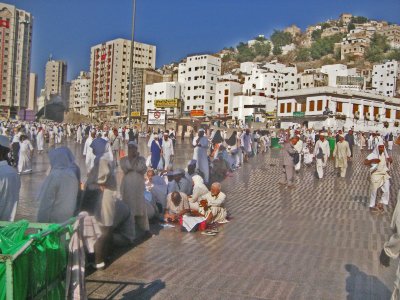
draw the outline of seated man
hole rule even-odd
[[[192,181],[189,181],[185,176],[185,171],[182,169],[176,169],[178,170],[174,171],[173,170],[174,178],[175,183],[176,181],[177,191],[185,193],[186,195],[190,195],[191,194],[192,186]]]
[[[225,206],[224,208],[224,203],[226,198],[225,194],[221,192],[221,187],[220,183],[216,182],[211,185],[210,192],[206,194],[201,198],[199,206],[199,213],[206,217],[206,223],[208,224],[217,222],[218,223],[224,223],[228,222],[227,218],[227,212]]]
[[[187,197],[185,193],[174,191],[167,196],[167,201],[165,210],[164,215],[164,220],[167,222],[179,222],[179,217],[180,217],[186,213],[190,212],[189,202]]]

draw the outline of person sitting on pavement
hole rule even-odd
[[[198,211],[201,215],[205,216],[207,224],[216,223],[225,223],[229,222],[227,219],[227,211],[224,206],[225,204],[226,196],[221,190],[221,183],[216,182],[211,185],[211,188],[209,192],[201,197]]]
[[[184,193],[180,192],[174,191],[167,196],[167,201],[165,210],[164,215],[164,221],[167,222],[179,222],[179,218],[183,215],[190,212],[190,208],[187,196]]]
[[[201,197],[209,192],[207,187],[204,183],[204,182],[203,178],[199,175],[195,175],[192,179],[193,183],[193,192],[189,199],[190,208],[196,210],[200,209],[199,208],[199,202],[201,199]]]

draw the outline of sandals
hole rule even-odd
[[[214,236],[218,233],[208,230],[206,231],[202,231],[201,234],[204,235],[210,236]]]

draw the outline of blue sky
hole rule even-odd
[[[135,40],[157,45],[157,66],[180,60],[189,54],[207,52],[215,52],[227,46],[233,46],[242,41],[246,41],[259,34],[270,35],[274,29],[281,29],[292,24],[296,24],[303,29],[309,25],[329,19],[338,18],[340,13],[347,12],[378,20],[382,19],[400,24],[400,0],[282,0],[278,1],[270,0],[137,0]],[[132,0],[10,0],[5,2],[31,12],[34,16],[33,43],[31,70],[39,75],[39,89],[43,86],[45,64],[50,54],[56,59],[65,60],[68,64],[68,80],[72,79],[82,70],[89,70],[90,52],[91,46],[116,38],[130,38],[132,6]]]

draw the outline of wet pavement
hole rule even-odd
[[[364,299],[390,299],[398,261],[392,261],[389,269],[379,266],[379,254],[383,244],[388,238],[391,232],[389,225],[399,187],[399,150],[396,145],[391,184],[391,200],[388,213],[372,216],[368,210],[368,168],[361,163],[367,154],[356,149],[355,157],[350,165],[346,179],[338,178],[333,167],[333,161],[328,162],[325,179],[319,180],[314,177],[314,167],[303,167],[297,178],[296,186],[292,189],[277,185],[281,174],[278,150],[272,150],[268,154],[255,157],[223,182],[223,190],[227,195],[227,208],[234,219],[221,227],[217,236],[205,236],[198,233],[185,233],[176,228],[163,229],[155,224],[151,228],[155,236],[134,248],[116,251],[114,261],[106,270],[93,273],[87,277],[87,287],[90,299]],[[18,218],[34,219],[38,204],[35,200],[48,164],[46,156],[35,157],[34,174],[22,176],[22,199],[17,212]],[[187,142],[177,146],[176,165],[182,167],[192,157],[192,150]],[[84,166],[79,145],[71,145],[74,150],[84,173]],[[141,152],[146,154],[145,143],[141,142]]]

